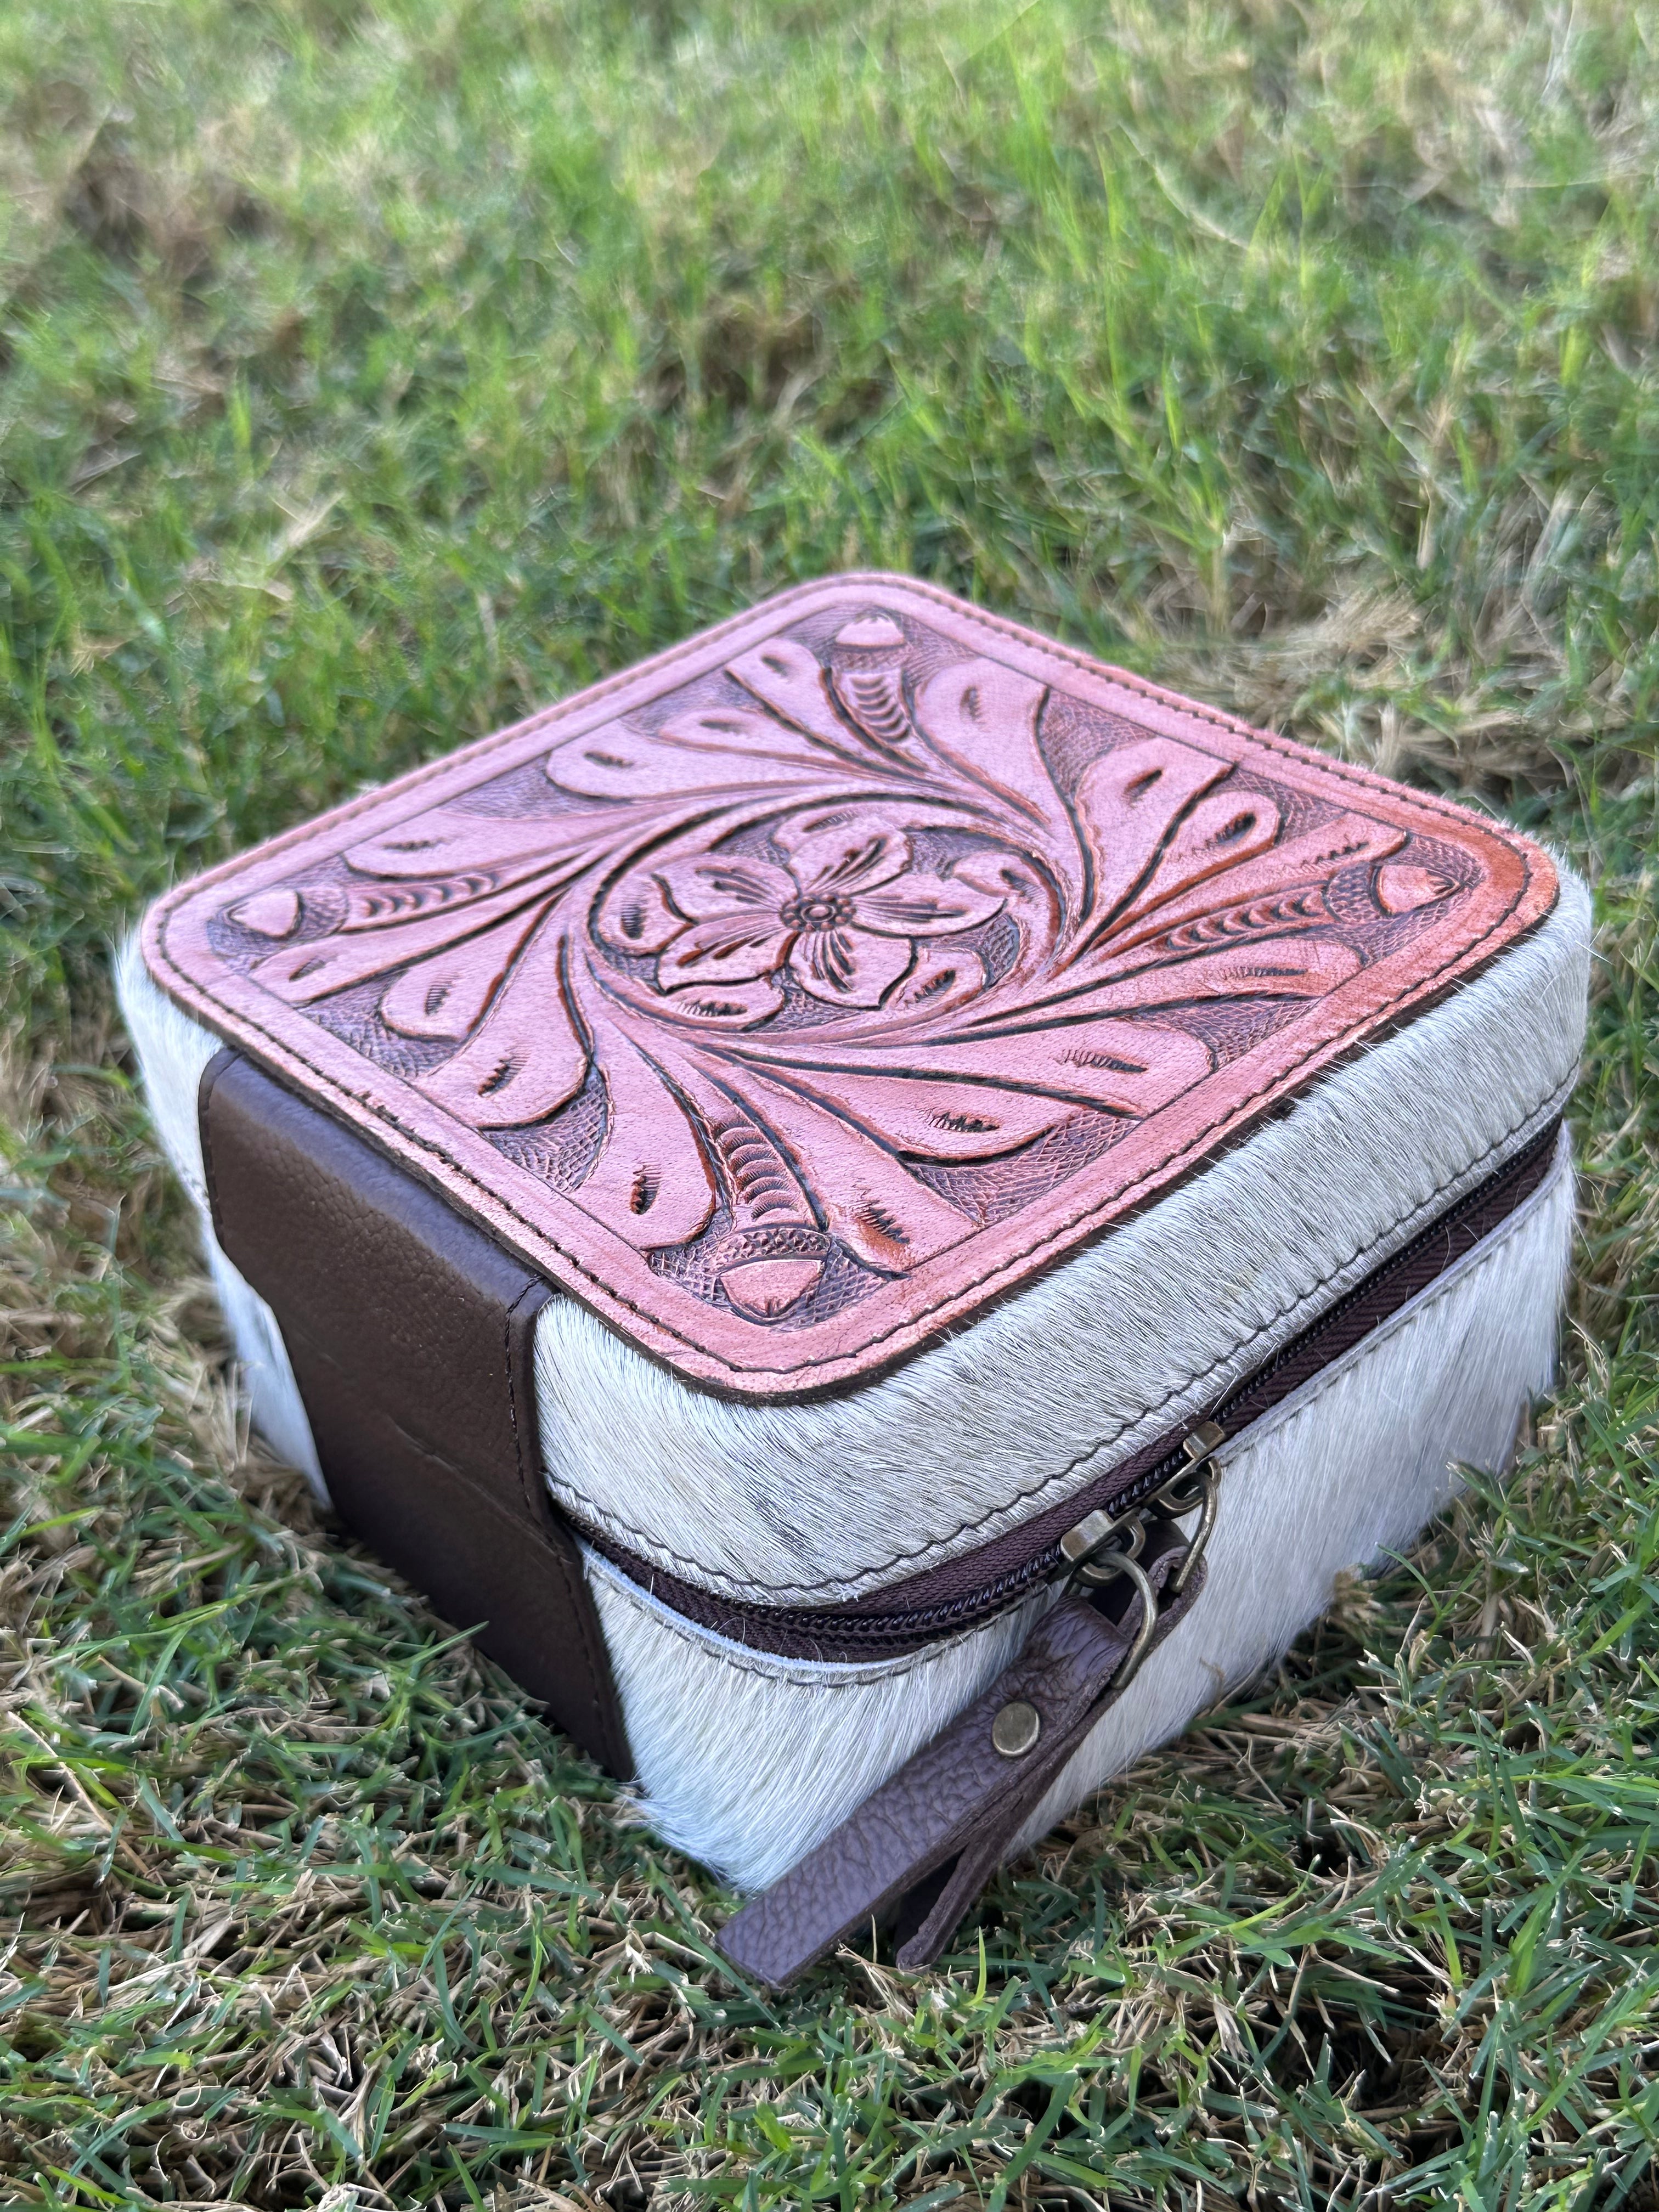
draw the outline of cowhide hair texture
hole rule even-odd
[[[1589,895],[1565,867],[1559,901],[1544,923],[1430,1010],[1346,1061],[1206,1170],[1040,1280],[880,1379],[831,1401],[773,1406],[730,1402],[672,1378],[568,1298],[550,1301],[538,1322],[536,1355],[544,1462],[555,1498],[647,1559],[714,1592],[776,1604],[821,1605],[877,1589],[960,1554],[1062,1499],[1246,1375],[1558,1114],[1574,1082],[1583,1031],[1589,940]],[[1022,1849],[1115,1772],[1274,1658],[1328,1602],[1335,1575],[1398,1550],[1455,1491],[1459,1466],[1503,1467],[1528,1398],[1549,1387],[1575,1214],[1571,1160],[1565,1138],[1545,1182],[1491,1238],[1223,1453],[1222,1503],[1203,1600],[1066,1767],[1018,1840]],[[746,1888],[784,1871],[996,1676],[1054,1593],[943,1644],[872,1664],[799,1662],[740,1647],[690,1623],[590,1550],[585,1554],[635,1756],[635,1800],[659,1835]],[[219,1042],[157,990],[131,941],[118,959],[119,995],[162,1145],[194,1199],[256,1427],[325,1494],[315,1449],[276,1320],[213,1239],[197,1126],[197,1086]]]

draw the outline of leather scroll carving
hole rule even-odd
[[[1141,1200],[1340,1051],[1490,954],[1548,906],[1554,879],[1541,853],[1474,817],[1174,700],[899,579],[872,577],[811,586],[501,737],[475,745],[187,885],[152,915],[146,950],[158,980],[214,1027],[385,1145],[643,1346],[699,1379],[760,1395],[807,1392],[873,1370]]]

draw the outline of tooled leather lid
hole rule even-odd
[[[797,1397],[870,1376],[1157,1194],[1333,1060],[1485,963],[1550,908],[1555,872],[1531,842],[1474,815],[1174,696],[908,579],[856,574],[799,588],[525,722],[345,805],[180,887],[150,911],[143,949],[156,981],[210,1027],[408,1165],[643,1350],[699,1382],[748,1397]]]

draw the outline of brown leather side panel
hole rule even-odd
[[[334,1504],[342,1518],[547,1707],[555,1723],[614,1774],[632,1767],[604,1640],[573,1535],[554,1510],[540,1472],[533,1369],[534,1320],[552,1292],[545,1282],[370,1145],[227,1048],[204,1071],[199,1101],[204,1160],[216,1231],[228,1257],[271,1306],[282,1327]]]

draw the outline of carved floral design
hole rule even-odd
[[[786,1003],[778,978],[786,967],[796,983],[817,1000],[847,1008],[874,1008],[913,965],[917,941],[957,933],[992,919],[1006,901],[959,877],[945,878],[915,868],[910,838],[872,808],[836,818],[829,828],[796,816],[775,825],[771,840],[787,856],[783,868],[760,858],[718,854],[672,862],[628,880],[619,915],[614,908],[610,940],[623,952],[658,952],[657,987],[666,993],[693,993],[684,1004],[696,1013],[700,994],[734,982],[760,985],[742,1000],[744,1022],[762,1020]]]
[[[371,986],[378,1022],[422,1052],[414,1083],[451,1116],[499,1143],[599,1097],[603,1118],[565,1194],[660,1267],[697,1252],[682,1280],[754,1321],[798,1318],[866,1278],[902,1276],[975,1231],[989,1202],[969,1171],[1042,1153],[1060,1177],[1210,1074],[1205,1006],[1296,1006],[1327,994],[1362,967],[1365,933],[1453,895],[1461,884],[1401,828],[1329,802],[1293,813],[1221,752],[1107,723],[1060,773],[1044,730],[1045,685],[988,656],[945,659],[884,612],[864,613],[820,650],[787,635],[737,655],[720,678],[670,697],[655,726],[620,720],[552,745],[539,799],[474,792],[346,848],[343,864],[246,895],[224,909],[249,979],[283,1004],[327,1021],[331,1003]]]

